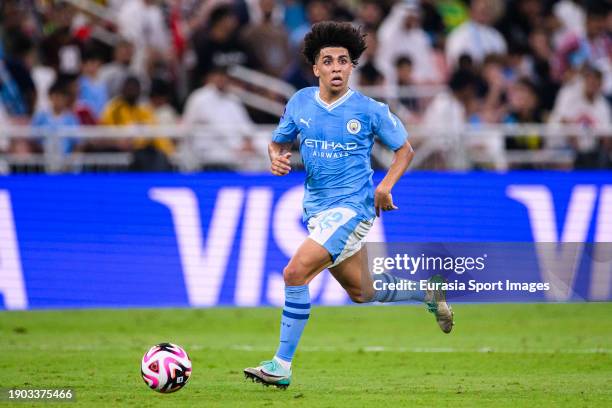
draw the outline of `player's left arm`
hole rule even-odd
[[[412,160],[415,154],[413,149],[409,142],[406,140],[403,146],[396,150],[395,151],[394,157],[391,165],[385,176],[375,189],[374,200],[376,215],[380,217],[380,211],[386,211],[397,210],[398,208],[393,202],[391,191],[394,186],[399,180],[405,172]]]
[[[402,123],[389,109],[388,105],[372,100],[372,129],[384,144],[395,152],[393,160],[391,165],[385,176],[375,189],[374,200],[375,212],[378,217],[381,211],[386,211],[397,210],[398,208],[393,202],[391,191],[394,186],[399,180],[405,172],[414,156],[414,151],[411,145],[408,141],[408,134]]]

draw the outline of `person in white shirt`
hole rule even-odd
[[[194,135],[194,142],[195,154],[201,158],[205,168],[211,169],[234,170],[248,164],[243,162],[240,157],[258,158],[259,154],[253,146],[251,138],[254,131],[254,125],[246,109],[237,96],[229,92],[229,78],[224,67],[215,66],[206,76],[206,85],[196,90],[188,97],[182,119],[184,124],[190,126],[208,126],[212,132],[201,133],[197,129]]]
[[[451,77],[449,81],[450,92],[446,90],[436,95],[424,113],[422,125],[426,127],[426,137],[430,138],[428,145],[438,153],[436,160],[440,160],[444,165],[462,169],[470,164],[465,160],[468,156],[476,163],[501,170],[505,169],[507,165],[503,153],[502,138],[494,134],[488,134],[483,137],[465,140],[461,139],[465,125],[469,122],[471,114],[477,112],[479,104],[476,95],[476,91],[478,78],[471,71],[458,70]],[[462,152],[464,145],[466,151]]]
[[[118,26],[120,35],[134,45],[135,53],[132,62],[132,69],[139,75],[146,74],[150,63],[153,59],[160,59],[165,60],[170,58],[171,44],[170,35],[161,9],[155,0],[127,0],[120,7],[118,17]]]
[[[570,124],[577,125],[594,130],[596,134],[603,134],[612,125],[612,116],[609,103],[602,93],[603,74],[595,68],[587,66],[582,71],[582,75],[566,85],[559,91],[549,123],[554,124]],[[581,154],[591,154],[597,149],[597,142],[593,136],[585,134],[578,136],[570,137],[569,144]],[[610,143],[603,139],[602,144]]]
[[[396,74],[395,63],[400,56],[409,56],[413,64],[413,78],[416,83],[427,83],[440,82],[442,75],[438,70],[434,60],[434,54],[428,34],[421,28],[420,17],[420,10],[418,4],[408,3],[400,3],[395,5],[389,15],[383,22],[378,31],[378,47],[376,59],[376,64],[382,72],[388,85],[396,85]]]
[[[440,162],[442,168],[451,165],[461,166],[459,155],[452,146],[459,142],[459,138],[467,121],[468,113],[468,108],[476,96],[476,78],[469,71],[459,70],[452,75],[449,81],[449,91],[438,92],[425,111],[422,121],[426,134],[422,137],[430,140],[424,140],[431,149],[436,152],[434,159]]]
[[[602,80],[602,74],[599,70],[588,66],[583,69],[581,77],[566,85],[559,91],[551,117],[550,123],[560,123],[579,124],[583,126],[591,128],[606,127],[610,126],[611,120],[610,107],[608,102],[601,92]]]
[[[495,19],[495,7],[498,3],[494,0],[470,0],[470,19],[452,31],[447,39],[446,48],[446,56],[448,64],[452,67],[456,65],[460,56],[464,54],[469,55],[475,63],[481,63],[488,54],[505,54],[507,51],[507,45],[505,39],[496,29],[491,26]]]

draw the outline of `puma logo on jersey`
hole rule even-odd
[[[302,118],[300,118],[300,123],[301,123],[305,124],[308,128],[310,127],[309,123],[312,119],[311,118],[307,119],[309,120],[307,121]]]

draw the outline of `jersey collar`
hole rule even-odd
[[[315,98],[318,104],[328,111],[330,111],[341,105],[343,103],[355,92],[349,88],[345,94],[341,97],[335,101],[333,103],[329,104],[325,102],[321,99],[319,94],[319,90],[317,89],[315,93]]]

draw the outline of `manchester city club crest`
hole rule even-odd
[[[361,129],[361,123],[356,119],[352,119],[347,122],[347,129],[349,133],[353,134],[357,134]]]

